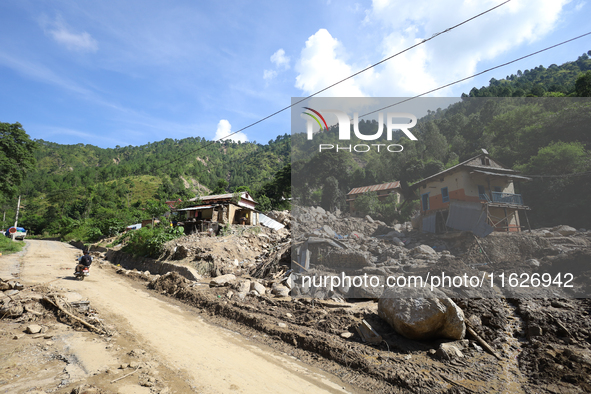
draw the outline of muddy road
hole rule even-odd
[[[236,333],[207,323],[191,308],[172,304],[115,273],[113,269],[104,269],[94,262],[90,274],[83,282],[73,278],[74,259],[80,255],[80,251],[67,244],[53,241],[27,240],[27,250],[19,256],[6,256],[0,260],[0,272],[5,278],[18,271],[21,282],[32,284],[46,284],[62,290],[78,293],[84,298],[88,298],[107,323],[113,324],[118,332],[133,336],[144,349],[160,362],[183,377],[194,392],[207,393],[237,392],[243,393],[280,392],[287,393],[316,392],[337,393],[354,391],[351,387],[330,374],[307,365],[290,356],[252,342]],[[92,352],[94,348],[90,347],[85,351]]]

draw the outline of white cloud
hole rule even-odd
[[[368,95],[375,96],[405,96],[419,94],[477,72],[479,64],[496,59],[521,45],[538,41],[550,34],[560,20],[563,8],[571,0],[518,0],[504,5],[468,23],[398,56],[354,78],[332,88],[322,95],[347,97]],[[381,42],[376,43],[374,52],[365,44],[363,56],[376,60],[386,58],[454,25],[498,4],[501,0],[474,1],[454,0],[443,1],[417,0],[410,2],[399,0],[374,0],[371,9],[367,10],[363,24],[375,31],[383,31]],[[295,68],[298,73],[295,86],[308,95],[360,70],[367,66],[353,63],[347,58],[344,46],[325,29],[321,29],[308,39]],[[450,95],[451,88],[434,93],[438,95]]]
[[[276,77],[277,75],[277,71],[273,70],[264,70],[263,77],[266,80],[270,80]]]
[[[88,52],[96,52],[98,49],[97,41],[87,32],[75,33],[71,31],[63,19],[59,16],[53,21],[49,22],[45,21],[43,24],[45,25],[45,33],[51,37],[57,42],[63,45],[68,49],[73,51]]]
[[[290,67],[290,58],[286,56],[285,55],[285,51],[282,49],[278,49],[270,58],[270,60],[275,64],[277,68],[289,69]]]
[[[223,119],[218,122],[216,133],[214,139],[218,140],[227,136],[231,134],[231,123],[227,120]],[[229,139],[233,140],[237,142],[247,142],[248,138],[244,132],[238,132],[229,138],[223,139],[225,140]]]
[[[305,47],[301,52],[300,60],[296,64],[295,69],[298,73],[295,86],[308,94],[315,92],[332,84],[352,74],[353,72],[352,67],[345,62],[342,44],[336,39],[325,29],[320,29],[306,41]],[[348,80],[336,86],[323,94],[325,96],[357,97],[362,96],[366,96],[354,80]]]
[[[579,11],[584,7],[586,3],[585,1],[582,1],[578,3],[577,4],[575,7],[575,11]]]

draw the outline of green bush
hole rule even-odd
[[[143,227],[138,230],[131,231],[119,238],[116,242],[125,242],[125,245],[122,250],[129,253],[136,255],[155,258],[158,258],[162,251],[162,245],[171,240],[184,235],[183,227],[169,227],[157,226],[155,227]]]
[[[4,254],[8,254],[13,253],[20,251],[24,247],[25,243],[21,241],[11,241],[13,240],[7,237],[2,234],[1,236],[0,234],[0,252]]]

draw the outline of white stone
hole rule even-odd
[[[221,287],[230,285],[230,284],[236,280],[236,276],[233,274],[226,274],[228,275],[224,275],[213,278],[210,282],[210,287]]]

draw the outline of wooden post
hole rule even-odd
[[[529,220],[527,214],[527,210],[524,210],[524,215],[525,215],[528,227],[529,233],[531,233],[531,228]]]
[[[504,208],[505,220],[507,224],[507,230],[505,231],[509,232],[509,228],[510,224],[507,211],[506,207]]]

